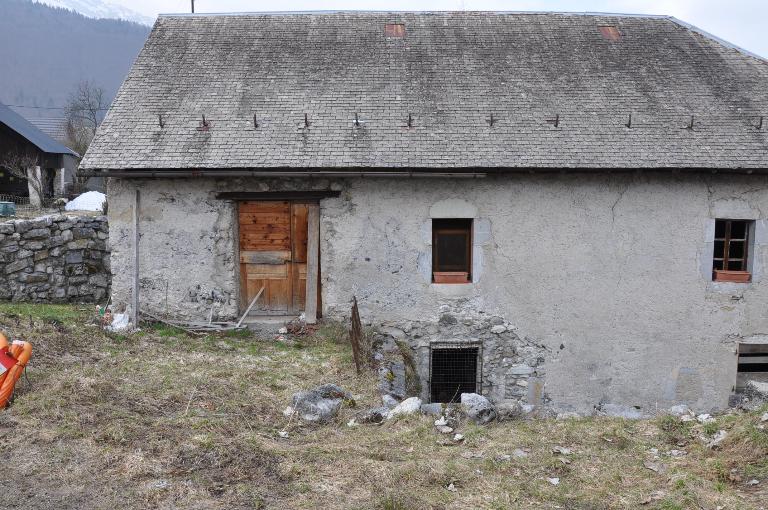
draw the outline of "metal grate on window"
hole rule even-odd
[[[430,358],[430,392],[431,402],[442,403],[458,402],[462,393],[478,393],[479,382],[479,346],[468,346],[464,345],[454,347],[432,347]]]

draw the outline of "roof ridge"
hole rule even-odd
[[[277,16],[319,14],[504,14],[533,15],[557,15],[625,17],[662,19],[671,17],[666,15],[634,13],[596,12],[588,11],[581,12],[561,11],[539,11],[471,10],[376,10],[330,9],[325,10],[279,11],[249,11],[227,12],[195,13],[160,13],[157,17],[199,17],[261,15],[272,15]]]

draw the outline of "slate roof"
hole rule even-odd
[[[64,154],[78,156],[78,154],[55,140],[46,134],[26,119],[12,110],[4,104],[0,103],[0,122],[26,139],[42,151],[51,154]]]
[[[509,168],[768,168],[768,62],[669,17],[535,13],[391,13],[342,12],[324,13],[160,16],[80,167],[86,169],[196,169]],[[384,35],[386,23],[404,23],[405,35],[401,38]],[[615,42],[606,38],[600,29],[614,25],[621,35]],[[760,116],[767,117],[759,131]]]

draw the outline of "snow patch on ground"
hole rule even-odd
[[[103,209],[103,205],[106,200],[105,194],[95,191],[90,191],[80,195],[66,204],[65,210],[70,211],[100,211]]]

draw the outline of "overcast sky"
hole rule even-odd
[[[753,52],[768,57],[768,38],[766,26],[768,19],[768,0],[534,0],[322,0],[282,0],[277,3],[257,0],[195,0],[196,12],[229,12],[331,10],[431,10],[560,11],[638,13],[672,15]],[[190,0],[110,0],[152,17],[160,13],[190,12]]]

